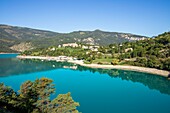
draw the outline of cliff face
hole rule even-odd
[[[131,41],[142,40],[148,37],[137,35],[136,35],[128,33],[108,32],[103,31],[99,30],[91,31],[76,31],[69,33],[60,33],[49,31],[34,29],[24,27],[20,27],[5,25],[0,25],[0,52],[7,52],[22,51],[34,48],[39,48],[52,46],[56,46],[60,44],[68,43],[73,42],[89,44],[96,45],[108,45],[112,43],[120,43],[128,41]]]
[[[34,49],[34,48],[30,42],[28,43],[22,42],[19,44],[17,44],[10,47],[10,49],[14,50],[15,51],[22,52],[26,50],[29,50]]]

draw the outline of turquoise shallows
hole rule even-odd
[[[83,113],[170,113],[170,107],[169,109],[170,101],[170,81],[163,77],[151,74],[129,71],[118,70],[114,69],[110,70],[102,69],[93,69],[80,66],[64,62],[45,61],[37,60],[20,60],[16,58],[15,59],[16,55],[7,54],[3,55],[1,53],[0,58],[0,82],[4,82],[7,85],[13,87],[17,91],[22,83],[28,80],[34,80],[38,78],[45,77],[53,79],[54,83],[56,87],[56,94],[52,95],[51,98],[55,98],[58,94],[63,93],[71,92],[74,100],[80,103],[80,107],[77,109]],[[75,70],[71,69],[73,66],[78,68]]]

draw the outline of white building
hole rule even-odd
[[[133,51],[133,48],[129,48],[125,49],[125,52],[132,51]]]
[[[88,46],[83,45],[82,48],[84,49],[88,49]]]
[[[58,48],[61,48],[61,45],[58,45]]]
[[[54,51],[55,51],[55,48],[54,47],[49,50]]]
[[[68,44],[64,44],[61,46],[66,47],[76,47],[80,46],[76,43],[66,43]]]

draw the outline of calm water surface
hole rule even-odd
[[[56,94],[51,97],[52,98],[56,97],[59,93],[63,93],[71,92],[74,100],[80,103],[80,107],[77,109],[83,113],[170,113],[170,82],[165,78],[158,76],[150,74],[129,71],[115,70],[93,69],[67,63],[59,63],[52,61],[30,60],[20,60],[16,58],[16,54],[6,54],[4,55],[0,55],[0,82],[4,82],[6,85],[10,86],[16,90],[19,90],[19,86],[24,82],[28,80],[34,80],[43,77],[47,77],[53,80],[56,87]],[[65,69],[72,66],[77,66],[77,70],[69,69]]]

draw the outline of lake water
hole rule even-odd
[[[74,100],[80,103],[80,107],[78,107],[78,110],[83,113],[170,113],[170,81],[163,77],[155,75],[149,74],[130,71],[126,71],[113,69],[112,70],[100,69],[93,69],[80,66],[64,62],[60,62],[35,60],[20,60],[16,58],[16,54],[0,54],[0,82],[4,82],[6,86],[7,85],[12,87],[15,91],[19,90],[21,84],[28,80],[34,80],[38,78],[45,77],[49,78],[53,80],[56,88],[56,94],[51,97],[52,98],[56,97],[60,93],[64,94],[65,93],[70,92]],[[70,69],[68,68],[72,66],[77,66],[77,70]]]

